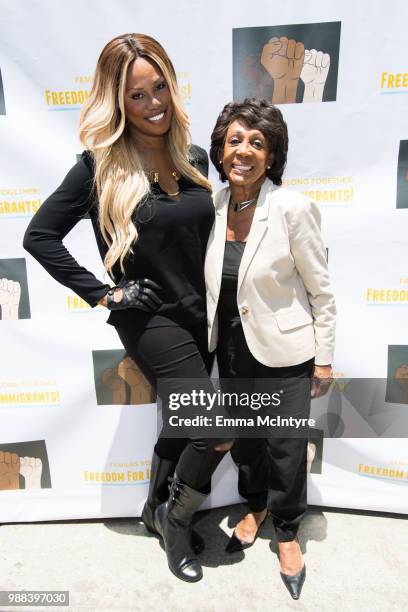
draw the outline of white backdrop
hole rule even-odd
[[[0,1],[1,18],[0,93],[0,360],[0,522],[139,515],[148,487],[150,458],[156,435],[156,409],[135,367],[126,360],[114,329],[104,323],[108,315],[102,307],[91,309],[63,286],[57,285],[22,248],[22,236],[33,213],[61,181],[81,151],[77,136],[80,102],[87,96],[98,54],[109,39],[126,32],[143,32],[158,38],[172,58],[191,123],[192,141],[208,149],[211,130],[223,105],[242,90],[274,95],[289,126],[290,150],[284,184],[306,193],[320,205],[331,275],[339,312],[335,370],[342,377],[384,377],[408,362],[407,292],[408,162],[404,141],[408,139],[406,35],[408,4],[399,0],[390,5],[383,0],[366,0],[351,4],[319,0],[302,4],[291,0],[252,0],[251,5],[229,1],[191,0],[145,2],[134,0],[72,0],[67,4],[48,0],[12,2]],[[408,505],[408,457],[406,439],[325,439],[309,478],[309,502],[320,505],[406,512]],[[286,36],[305,43],[305,59],[295,101],[276,99],[278,89],[272,75],[259,60],[269,38]],[[65,240],[76,259],[104,278],[89,220],[84,219]],[[235,469],[227,458],[217,471],[209,506],[237,502]],[[315,63],[330,54],[329,76]],[[335,23],[339,36],[337,43],[330,25]],[[318,101],[309,102],[311,89]],[[215,171],[210,177],[218,188]],[[249,32],[242,28],[264,28]]]

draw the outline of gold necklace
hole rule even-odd
[[[155,171],[151,174],[153,174],[153,181],[155,184],[159,184],[159,172]],[[171,172],[171,177],[177,182],[180,180],[181,176],[175,171]],[[180,190],[178,190],[174,193],[170,193],[166,192],[168,196],[172,197],[176,197],[180,194]]]

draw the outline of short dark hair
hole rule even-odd
[[[283,172],[287,161],[288,141],[287,126],[279,109],[265,99],[248,98],[241,102],[231,102],[225,105],[218,117],[211,136],[210,159],[218,171],[222,183],[228,179],[219,161],[222,159],[225,140],[229,125],[236,120],[241,120],[248,128],[257,129],[265,136],[269,149],[274,155],[274,160],[270,169],[266,171],[266,176],[272,180],[275,185],[281,185]]]

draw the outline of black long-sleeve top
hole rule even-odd
[[[145,323],[161,322],[165,317],[180,324],[191,325],[202,321],[206,316],[205,286],[203,268],[206,246],[214,218],[214,209],[210,193],[184,176],[179,181],[180,196],[176,199],[170,197],[156,185],[152,185],[152,193],[136,211],[134,219],[138,232],[138,238],[133,247],[133,254],[129,253],[124,262],[125,276],[128,280],[148,278],[156,282],[161,288],[159,295],[164,302],[154,316],[145,316]],[[70,170],[60,186],[42,205],[34,216],[26,230],[23,246],[57,281],[70,288],[94,308],[110,287],[77,262],[63,244],[63,239],[74,226],[88,213],[91,220],[100,254],[103,260],[108,249],[99,229],[98,214],[98,204],[94,188],[94,174],[92,156],[85,151],[76,165]],[[194,146],[191,151],[194,164],[203,175],[208,175],[208,158],[204,149]],[[116,325],[141,314],[134,309],[111,312],[108,322]],[[117,284],[123,275],[117,262],[111,275],[113,281]]]

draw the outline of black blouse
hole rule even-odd
[[[146,278],[153,280],[162,288],[158,294],[164,302],[155,315],[144,315],[145,323],[163,323],[165,317],[181,324],[192,325],[206,318],[205,287],[203,265],[208,238],[214,219],[214,209],[210,192],[183,176],[179,181],[180,196],[176,199],[170,197],[158,187],[153,184],[151,196],[137,209],[134,221],[138,231],[138,238],[133,247],[133,254],[129,253],[124,262],[125,275],[128,280]],[[98,220],[98,204],[93,191],[93,163],[89,152],[84,152],[81,159],[69,172],[58,189],[44,202],[31,221],[24,236],[24,247],[57,281],[71,289],[94,308],[110,287],[99,281],[91,272],[80,265],[64,246],[63,239],[74,226],[89,213],[101,258],[105,257],[108,248],[100,232]],[[203,175],[208,175],[208,157],[204,150],[194,145],[191,149],[192,162]],[[111,312],[108,322],[115,325],[141,315],[136,309]],[[123,277],[119,265],[115,264],[111,278],[117,284]]]
[[[222,275],[222,279],[218,304],[217,310],[220,320],[236,323],[241,322],[237,301],[238,275],[241,261],[245,248],[246,242],[242,241],[225,241],[225,248]]]

